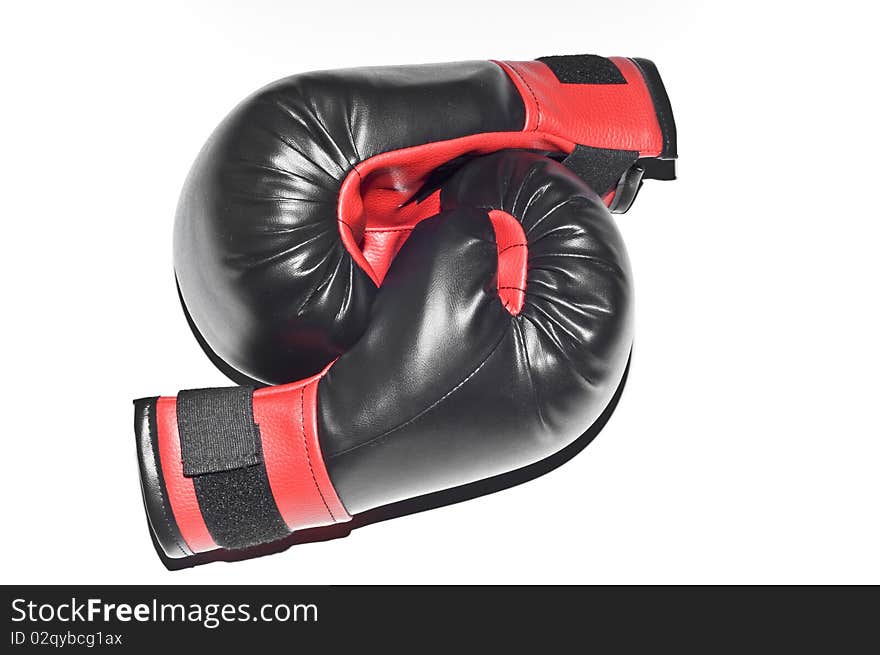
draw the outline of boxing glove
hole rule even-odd
[[[442,183],[437,203],[438,213],[417,223],[391,263],[375,296],[362,334],[351,347],[314,376],[279,386],[189,390],[175,396],[137,400],[135,418],[142,488],[150,526],[164,555],[174,558],[217,549],[239,549],[278,540],[295,531],[345,523],[364,512],[518,470],[552,456],[585,434],[609,406],[623,378],[632,342],[632,298],[630,269],[622,240],[602,199],[566,166],[535,152],[507,150],[473,159]],[[289,265],[313,266],[310,259],[294,255]],[[302,243],[314,237],[299,232]]]
[[[672,178],[676,133],[668,100],[654,65],[647,60],[581,55],[517,62],[485,61],[317,72],[282,79],[245,100],[220,124],[198,156],[181,194],[174,230],[174,266],[181,299],[190,324],[205,351],[226,374],[239,384],[283,383],[317,373],[354,343],[365,331],[374,298],[394,256],[420,221],[440,211],[439,188],[470,159],[506,148],[531,149],[563,161],[614,209],[626,209],[643,177]]]

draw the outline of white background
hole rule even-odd
[[[114,3],[5,3],[0,18],[0,113],[2,331],[0,583],[366,583],[419,582],[738,583],[880,583],[878,317],[877,104],[876,17],[865,15],[873,3],[788,4],[628,2],[343,2],[236,2]],[[679,181],[646,184],[632,212],[618,218],[634,267],[637,299],[637,342],[629,382],[616,413],[596,442],[567,465],[535,481],[485,498],[367,527],[337,541],[302,546],[257,560],[167,572],[153,551],[141,505],[132,428],[131,398],[228,383],[197,348],[177,304],[171,266],[171,230],[177,196],[192,160],[213,127],[240,98],[275,78],[311,69],[488,58],[513,59],[579,52],[648,57],[657,62],[671,98],[679,130]]]

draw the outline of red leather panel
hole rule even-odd
[[[662,151],[663,137],[647,85],[634,63],[626,58],[613,56],[612,60],[626,80],[627,84],[562,84],[547,65],[539,61],[511,62],[496,62],[507,72],[522,95],[526,108],[526,120],[524,130],[552,134],[585,146],[601,148],[638,151],[642,157],[657,157]]]
[[[488,213],[495,232],[498,256],[497,288],[499,296],[506,310],[513,315],[517,315],[522,309],[525,296],[528,252],[527,240],[520,222],[507,212],[500,210],[492,210]]]
[[[215,550],[218,547],[211,536],[202,516],[193,483],[190,478],[184,477],[176,410],[176,397],[160,397],[157,401],[156,409],[157,423],[157,441],[162,472],[171,508],[182,537],[193,553]]]
[[[363,254],[377,276],[381,285],[393,259],[411,233],[414,226],[402,228],[368,228],[365,234],[363,242]]]
[[[255,390],[253,400],[254,418],[260,429],[265,467],[275,502],[282,517],[291,531],[349,521],[350,517],[337,495],[325,467],[317,434],[316,406],[318,381],[326,373],[326,369],[318,375],[295,383]]]
[[[393,259],[408,237],[414,227],[421,220],[440,212],[440,192],[437,190],[417,205],[413,203],[401,209],[400,214],[395,214],[393,208],[382,210],[380,205],[374,205],[370,215],[377,218],[376,222],[368,221],[369,225],[365,229],[361,248],[364,256],[378,279],[378,284],[382,283]],[[384,227],[381,223],[383,218],[390,215],[399,220],[404,220],[408,210],[413,210],[413,224]]]

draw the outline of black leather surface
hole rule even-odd
[[[182,191],[175,227],[174,263],[182,297],[200,336],[225,363],[249,377],[264,382],[283,383],[315,373],[356,340],[364,329],[376,286],[352,260],[339,239],[336,210],[339,186],[354,164],[385,151],[484,132],[520,130],[524,123],[524,109],[520,96],[501,68],[490,62],[461,62],[452,64],[374,68],[311,73],[287,78],[268,86],[240,104],[215,131],[197,159]]]
[[[161,473],[161,467],[156,440],[156,398],[142,398],[134,401],[135,409],[135,431],[142,495],[149,525],[158,550],[165,557],[174,559],[188,557],[193,554],[186,545],[176,524],[168,499],[164,478]]]
[[[420,223],[394,261],[376,299],[370,324],[362,338],[335,363],[318,387],[319,438],[331,478],[349,512],[353,514],[396,501],[468,483],[525,466],[559,451],[588,429],[607,406],[624,373],[632,338],[632,297],[629,266],[623,243],[607,209],[585,184],[563,165],[533,153],[507,151],[472,161],[445,186],[441,198],[445,213]],[[485,209],[502,209],[520,219],[528,240],[528,271],[525,306],[519,316],[510,316],[498,299],[495,278],[497,262],[494,234]]]

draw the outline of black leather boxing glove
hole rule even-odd
[[[367,327],[371,304],[393,258],[418,222],[439,211],[439,187],[469,159],[506,148],[533,149],[564,161],[613,208],[625,210],[644,176],[671,177],[675,146],[675,129],[666,93],[651,61],[584,55],[546,58],[528,62],[474,62],[317,72],[287,78],[266,87],[240,104],[218,127],[198,157],[182,193],[175,226],[174,263],[181,298],[193,330],[208,354],[236,383],[282,383],[317,373],[358,339]]]
[[[315,376],[282,386],[185,391],[176,396],[141,400],[136,402],[136,421],[143,491],[151,528],[165,555],[174,558],[219,548],[236,549],[280,539],[294,530],[342,523],[367,510],[514,470],[551,456],[586,432],[609,404],[623,377],[632,341],[632,299],[630,269],[622,240],[599,196],[568,168],[542,155],[524,151],[505,151],[475,159],[444,183],[438,201],[440,213],[417,224],[384,277],[362,336],[349,350]]]

